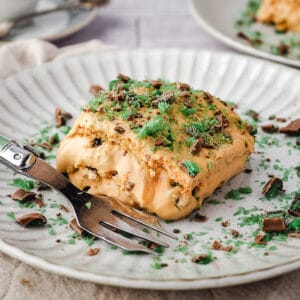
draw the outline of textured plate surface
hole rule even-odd
[[[27,38],[39,38],[51,41],[53,41],[61,39],[77,32],[86,26],[94,20],[98,13],[98,9],[94,9],[90,11],[77,10],[79,11],[64,11],[58,12],[51,14],[38,17],[29,22],[24,25],[16,27],[11,33],[8,40],[15,40]],[[38,6],[38,10],[42,10],[49,9],[65,1],[58,0],[56,5],[53,1],[45,0],[40,0]]]
[[[237,31],[234,26],[235,21],[239,19],[243,11],[245,11],[247,0],[229,0],[225,1],[213,0],[208,1],[204,0],[190,0],[190,6],[192,14],[201,26],[210,34],[222,42],[240,51],[253,55],[271,60],[293,66],[300,67],[300,63],[299,59],[292,59],[281,56],[277,56],[270,53],[270,50],[264,49],[256,49],[243,40],[237,37]],[[283,38],[283,35],[276,34],[270,26],[258,25],[254,28],[260,31],[264,34],[266,43],[268,46],[273,45],[278,45]],[[295,35],[299,40],[299,35]]]
[[[68,221],[72,218],[71,214],[59,210],[60,202],[68,206],[61,195],[51,191],[44,193],[44,200],[47,205],[43,211],[48,218],[51,227],[38,229],[23,229],[9,218],[7,213],[13,213],[17,216],[39,208],[24,208],[5,196],[16,189],[9,185],[13,177],[11,172],[3,167],[0,168],[0,249],[6,253],[34,266],[63,275],[99,283],[138,288],[167,289],[183,289],[217,287],[245,283],[278,275],[300,267],[300,239],[275,238],[263,248],[254,247],[252,234],[257,227],[256,221],[242,225],[246,217],[259,213],[263,210],[286,209],[291,201],[291,193],[300,188],[299,179],[293,170],[300,157],[300,149],[294,149],[295,138],[266,135],[259,131],[257,142],[258,152],[250,158],[247,167],[254,171],[250,174],[242,173],[206,201],[200,212],[209,219],[204,223],[193,222],[190,216],[182,221],[163,224],[170,230],[175,228],[180,229],[179,240],[171,242],[171,247],[157,258],[149,255],[129,255],[100,241],[95,241],[93,247],[101,247],[101,252],[95,256],[86,256],[88,247],[85,241],[71,238],[72,232],[68,227],[67,222],[58,222],[55,215],[61,211],[64,219]],[[97,54],[75,57],[64,62],[51,63],[35,69],[22,72],[0,83],[0,133],[19,141],[35,136],[43,128],[53,122],[53,110],[58,106],[76,116],[81,106],[91,97],[88,92],[90,85],[96,83],[104,86],[120,72],[127,74],[137,79],[154,78],[160,77],[175,81],[189,82],[193,87],[207,90],[223,99],[238,103],[241,114],[250,109],[258,111],[262,120],[266,120],[269,115],[275,114],[282,117],[293,118],[300,115],[299,86],[300,75],[296,71],[270,63],[238,55],[191,50],[131,50],[103,52]],[[287,193],[270,201],[261,196],[261,188],[269,173],[289,178],[283,183]],[[201,265],[191,262],[193,254],[208,253],[214,239],[219,239],[229,245],[233,245],[235,251],[229,253],[222,251],[213,251],[214,260],[209,264]],[[224,196],[229,190],[240,187],[251,186],[252,193],[243,195],[240,200],[225,200]],[[241,236],[235,240],[230,234],[230,228],[239,229]],[[222,220],[229,220],[230,227],[225,228],[220,225]],[[169,266],[159,269],[161,263],[167,263]],[[189,234],[190,240],[185,240],[183,234]],[[267,157],[272,163],[264,163]]]

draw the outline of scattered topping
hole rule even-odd
[[[268,198],[274,198],[278,192],[279,191],[283,191],[283,184],[282,179],[272,176],[271,178],[266,184],[263,188],[262,190],[262,194],[263,194]]]
[[[201,215],[197,212],[194,216],[192,220],[196,222],[198,222],[202,223],[207,221],[207,217],[203,215]]]
[[[186,83],[177,83],[177,85],[176,85],[178,89],[183,90],[190,90],[190,85]]]
[[[223,246],[219,241],[215,240],[212,245],[212,249],[215,250],[222,250],[223,248]]]
[[[288,233],[288,237],[290,237],[300,239],[300,233],[296,233],[294,232],[292,233]]]
[[[201,149],[203,144],[204,144],[203,138],[200,137],[196,142],[193,142],[195,143],[191,146],[190,151],[191,154],[196,155],[200,152]]]
[[[117,126],[113,129],[120,134],[122,134],[126,131],[125,130],[124,128],[120,126]]]
[[[279,129],[280,134],[281,133],[284,133],[290,135],[299,135],[300,133],[300,119],[298,119],[291,122],[291,123],[286,126]]]
[[[90,91],[89,89],[90,93],[94,96],[97,96],[102,89],[103,91],[103,88],[101,86],[97,85],[91,85],[90,87]]]
[[[128,181],[126,185],[126,190],[129,191],[130,191],[134,188],[135,184],[135,183]]]
[[[120,73],[121,74],[118,74],[117,78],[121,79],[123,82],[127,83],[130,79],[131,78],[125,75]]]
[[[151,84],[154,88],[160,88],[163,84],[164,83],[158,80],[153,80],[152,79]]]
[[[230,245],[230,246],[223,247],[223,250],[226,252],[231,252],[233,248],[234,247]]]
[[[239,235],[240,235],[238,231],[234,229],[231,229],[230,231],[233,237],[239,237]]]
[[[293,231],[297,232],[300,231],[300,218],[295,218],[292,222],[288,224],[288,227],[289,231]]]
[[[22,189],[18,189],[18,190],[14,192],[11,196],[12,199],[15,200],[22,202],[34,200],[36,196],[36,193],[32,192],[28,192],[28,191]]]
[[[286,231],[286,225],[283,217],[274,217],[272,218],[264,218],[262,221],[262,230],[265,232],[271,232]]]
[[[101,145],[102,145],[102,140],[99,138],[95,138],[93,141],[93,147],[97,147]]]
[[[229,221],[222,221],[221,223],[222,227],[227,227],[229,225]]]
[[[91,248],[87,251],[87,255],[89,256],[93,256],[97,255],[100,251],[100,248]]]
[[[29,191],[33,189],[35,184],[35,182],[31,180],[24,180],[20,178],[14,178],[11,184],[9,185],[14,186],[20,188],[26,191]]]
[[[267,125],[262,125],[261,127],[264,132],[269,133],[273,133],[278,131],[278,128],[276,127],[272,124],[265,124]]]
[[[47,218],[43,215],[39,213],[30,213],[16,218],[16,222],[21,225],[25,227],[32,226],[39,226],[43,225],[47,223]]]
[[[296,217],[300,217],[300,194],[295,194],[293,202],[292,202],[288,211],[289,214]]]
[[[259,120],[259,115],[256,111],[252,110],[248,110],[246,114],[251,117],[254,121],[258,122]]]
[[[68,120],[72,118],[72,115],[69,113],[64,112],[60,109],[62,108],[56,108],[55,113],[55,115],[56,127],[59,128],[65,125],[67,121]]]
[[[51,151],[53,148],[51,144],[47,142],[43,142],[39,144],[38,144],[41,148]]]
[[[285,118],[280,117],[276,118],[276,121],[279,122],[283,123],[287,121],[287,119]]]
[[[173,233],[177,234],[181,232],[180,230],[175,228],[174,230],[173,228]]]
[[[209,264],[213,259],[211,253],[207,253],[209,254],[200,254],[193,256],[191,260],[192,262],[197,263],[203,265]]]
[[[73,218],[69,224],[70,228],[76,232],[79,236],[83,236],[84,234],[84,230],[80,227],[79,226],[75,218]]]
[[[265,240],[265,235],[256,235],[254,239],[254,242],[257,244],[262,245],[266,245],[267,243]]]
[[[186,169],[191,177],[195,177],[200,171],[200,168],[199,167],[195,162],[191,161],[185,161],[183,162],[182,163],[182,164]]]

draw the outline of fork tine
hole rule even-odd
[[[96,224],[98,225],[89,230],[85,227],[84,229],[91,234],[109,243],[128,251],[139,251],[147,253],[154,255],[157,255],[157,253],[151,249],[148,248],[138,243],[137,241],[129,239],[107,228],[100,224]]]
[[[157,225],[147,222],[144,220],[137,219],[127,214],[122,211],[116,211],[114,210],[113,212],[118,215],[118,214],[122,216],[131,220],[132,221],[140,224],[155,231],[159,232],[173,239],[177,240],[178,238],[173,234],[169,232],[157,221]]]
[[[125,219],[121,219],[118,217],[112,214],[108,217],[109,218],[103,219],[100,221],[102,222],[117,229],[121,230],[128,233],[140,238],[147,240],[154,243],[165,247],[169,247],[169,245],[160,239],[152,235],[145,232],[137,226],[141,226],[137,224],[133,225],[132,223],[134,222],[126,221]]]

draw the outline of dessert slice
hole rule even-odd
[[[263,0],[260,8],[257,15],[257,20],[262,23],[273,23],[278,30],[283,31],[291,30],[300,33],[300,0]]]
[[[67,173],[70,179],[77,187],[96,195],[103,194],[114,197],[131,206],[141,208],[164,219],[173,220],[183,218],[201,205],[205,197],[211,195],[216,188],[222,185],[233,176],[241,172],[248,157],[253,152],[254,142],[252,128],[235,113],[233,107],[201,90],[191,89],[188,84],[168,82],[164,80],[147,81],[136,81],[124,75],[119,75],[117,79],[110,82],[108,90],[101,90],[83,109],[72,129],[60,145],[57,155],[57,170]]]

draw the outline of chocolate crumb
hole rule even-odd
[[[43,215],[39,213],[28,213],[28,214],[18,217],[16,220],[17,223],[25,227],[30,226],[39,226],[43,225],[47,223],[47,218]]]
[[[175,228],[174,230],[173,228],[173,233],[177,234],[181,232],[180,230]]]
[[[69,210],[66,206],[62,205],[61,204],[60,208],[62,211],[69,212]]]
[[[79,236],[83,236],[84,234],[84,230],[78,226],[76,219],[75,218],[71,220],[69,224],[70,228],[76,232]]]
[[[150,82],[153,87],[156,88],[160,88],[163,84],[161,81],[155,80],[153,80]]]
[[[129,191],[130,191],[134,188],[135,184],[135,183],[128,181],[126,184],[126,190]]]
[[[100,251],[100,248],[91,248],[87,251],[87,255],[89,256],[93,256],[97,255]]]
[[[223,250],[226,252],[231,252],[233,248],[233,246],[225,246],[227,247],[223,247]]]
[[[63,112],[61,108],[56,108],[55,112],[55,116],[56,126],[58,128],[65,125],[67,120],[71,119],[72,117],[73,116],[69,113],[65,112]]]
[[[113,129],[120,134],[122,134],[126,131],[125,130],[124,128],[120,126],[117,126]]]
[[[256,235],[254,239],[254,242],[257,244],[265,245],[267,244],[265,240],[265,235]]]
[[[300,239],[300,233],[291,232],[293,233],[288,233],[288,237],[290,237]]]
[[[49,150],[51,151],[53,148],[53,147],[50,143],[46,142],[43,142],[37,145],[44,149]]]
[[[278,131],[278,128],[276,127],[272,124],[265,124],[267,125],[262,125],[261,128],[264,132],[269,133],[274,133]]]
[[[162,138],[158,137],[154,142],[155,147],[156,146],[160,146],[164,144],[164,142]]]
[[[190,149],[190,153],[194,155],[197,155],[200,151],[204,142],[203,138],[200,137],[191,147]]]
[[[11,196],[12,199],[18,201],[22,202],[34,200],[36,196],[36,193],[32,192],[29,192],[22,189],[18,189],[18,190],[14,192]]]
[[[58,239],[57,238],[56,243],[60,243],[61,241],[62,240]]]
[[[300,217],[300,194],[295,194],[294,198],[288,210],[288,213],[293,216],[298,217]]]
[[[102,145],[103,142],[102,141],[100,138],[95,138],[93,141],[93,145],[92,143],[93,147],[97,147],[101,145]]]
[[[39,197],[35,197],[34,201],[38,206],[40,208],[45,206],[45,204],[43,200]]]
[[[281,43],[278,47],[278,48],[280,55],[281,55],[285,56],[289,54],[290,50],[289,46],[283,43]]]
[[[268,217],[263,219],[262,230],[265,232],[275,232],[286,231],[286,225],[283,217],[273,217],[268,218]]]
[[[59,139],[57,135],[52,135],[49,139],[50,146],[51,145],[55,145],[59,143]]]
[[[230,231],[233,237],[239,237],[239,235],[240,235],[238,231],[234,229],[231,229]]]
[[[122,80],[123,82],[127,83],[130,79],[131,78],[123,74],[119,73],[117,77],[118,78]]]
[[[190,85],[186,83],[179,83],[179,81],[176,85],[177,88],[181,90],[190,90]]]
[[[192,262],[197,263],[201,262],[202,261],[207,259],[208,257],[208,255],[204,254],[199,254],[194,256],[191,258],[191,260]]]
[[[192,236],[188,234],[184,234],[183,237],[186,241],[190,240],[192,237]]]
[[[280,134],[281,133],[284,133],[288,135],[299,135],[300,133],[300,119],[297,119],[293,121],[286,126],[279,129]]]
[[[244,170],[244,173],[248,174],[252,173],[253,170],[252,169],[248,169],[248,168]]]
[[[207,221],[207,217],[203,215],[202,215],[197,212],[194,216],[192,220],[196,222],[198,222],[202,223]]]
[[[89,92],[94,96],[97,96],[102,89],[103,91],[103,88],[99,85],[91,85],[90,88]]]
[[[287,119],[285,118],[280,117],[276,118],[276,121],[279,122],[283,123],[287,121]]]
[[[229,221],[222,221],[221,223],[222,227],[227,227],[229,225]]]
[[[222,250],[223,248],[222,244],[220,242],[216,240],[215,240],[212,245],[212,249],[215,250]]]

